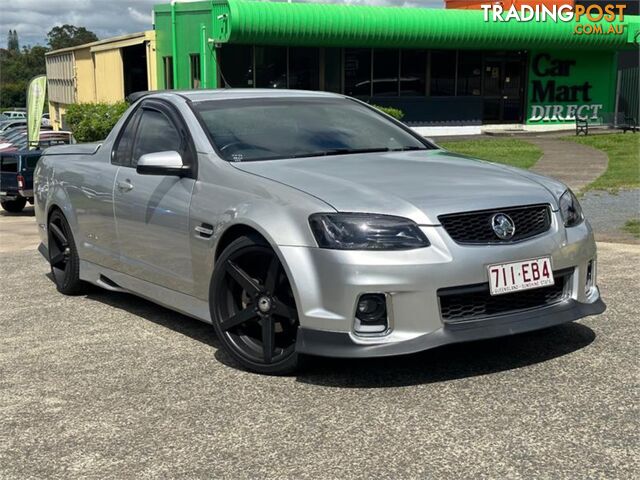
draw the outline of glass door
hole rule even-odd
[[[483,73],[483,86],[484,108],[483,119],[484,123],[521,123],[523,119],[525,69],[526,65],[525,56],[521,54],[511,54],[507,55],[486,55],[484,60]]]
[[[502,59],[500,58],[486,56],[483,69],[483,123],[501,123],[502,84],[501,79],[503,75],[503,70]]]

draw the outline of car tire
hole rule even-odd
[[[26,198],[22,197],[19,197],[14,200],[5,200],[0,202],[0,204],[5,211],[12,213],[17,213],[21,212],[24,208],[27,202]]]
[[[85,289],[85,284],[80,279],[79,271],[80,267],[80,261],[70,226],[63,213],[59,210],[54,210],[50,216],[47,229],[48,235],[48,249],[51,271],[57,290],[66,295],[76,295],[84,293]]]
[[[296,371],[299,365],[299,354],[294,350],[299,322],[295,301],[288,278],[277,255],[269,245],[260,236],[245,236],[237,239],[227,246],[217,260],[210,286],[210,311],[214,329],[225,351],[244,368],[257,373],[273,375],[287,375]]]

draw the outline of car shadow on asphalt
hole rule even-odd
[[[305,356],[301,370],[295,380],[303,384],[340,388],[384,388],[443,382],[501,372],[530,366],[570,354],[588,346],[597,338],[595,332],[584,324],[570,323],[546,329],[512,336],[445,346],[415,354],[395,357],[363,359],[342,359]],[[242,369],[223,349],[211,325],[183,315],[133,295],[125,293],[110,292],[91,285],[86,298],[123,310],[215,348],[214,357],[225,366]]]
[[[166,308],[144,299],[131,294],[107,291],[96,286],[88,285],[89,290],[86,295],[87,299],[100,302],[140,317],[215,348],[220,350],[220,344],[211,325]]]
[[[567,355],[586,347],[596,339],[596,333],[587,326],[577,323],[569,323],[547,329],[511,336],[444,346],[415,354],[397,357],[353,360],[337,359],[313,359],[304,373],[298,376],[298,382],[326,387],[349,388],[384,388],[443,382],[496,373],[526,367]]]
[[[30,206],[26,206],[21,212],[13,213],[0,208],[0,216],[11,217],[35,217],[35,212],[34,207]]]

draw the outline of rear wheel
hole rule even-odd
[[[66,219],[60,210],[55,210],[51,213],[48,225],[48,246],[49,260],[53,277],[58,291],[67,295],[76,295],[82,293],[84,289],[84,285],[79,276],[79,268],[80,262],[75,244],[70,227]]]
[[[296,305],[288,278],[276,254],[265,242],[258,238],[241,237],[230,244],[221,255],[217,262],[210,289],[210,307],[214,328],[226,351],[244,367],[258,373],[281,375],[294,372],[298,364],[298,355],[295,351],[296,336],[299,323]]]
[[[18,213],[22,211],[26,205],[27,199],[23,197],[19,197],[14,200],[4,200],[0,202],[0,204],[5,211],[12,213]]]

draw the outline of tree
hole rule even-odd
[[[16,30],[9,30],[8,34],[7,43],[7,49],[10,51],[15,52],[19,52],[19,44],[17,32]]]
[[[45,54],[48,48],[40,46],[24,47],[22,50],[14,51],[7,49],[0,49],[0,108],[11,107],[25,106],[26,102],[26,89],[31,78],[37,75],[45,73]]]
[[[81,142],[93,142],[104,140],[117,122],[129,106],[126,102],[119,102],[114,104],[98,103],[77,103],[69,105],[66,112],[65,119],[66,123],[73,132],[75,139]]]
[[[98,37],[92,32],[83,27],[77,27],[73,25],[65,24],[65,25],[53,27],[47,34],[47,40],[48,44],[52,50],[56,50],[75,46],[97,41]]]

